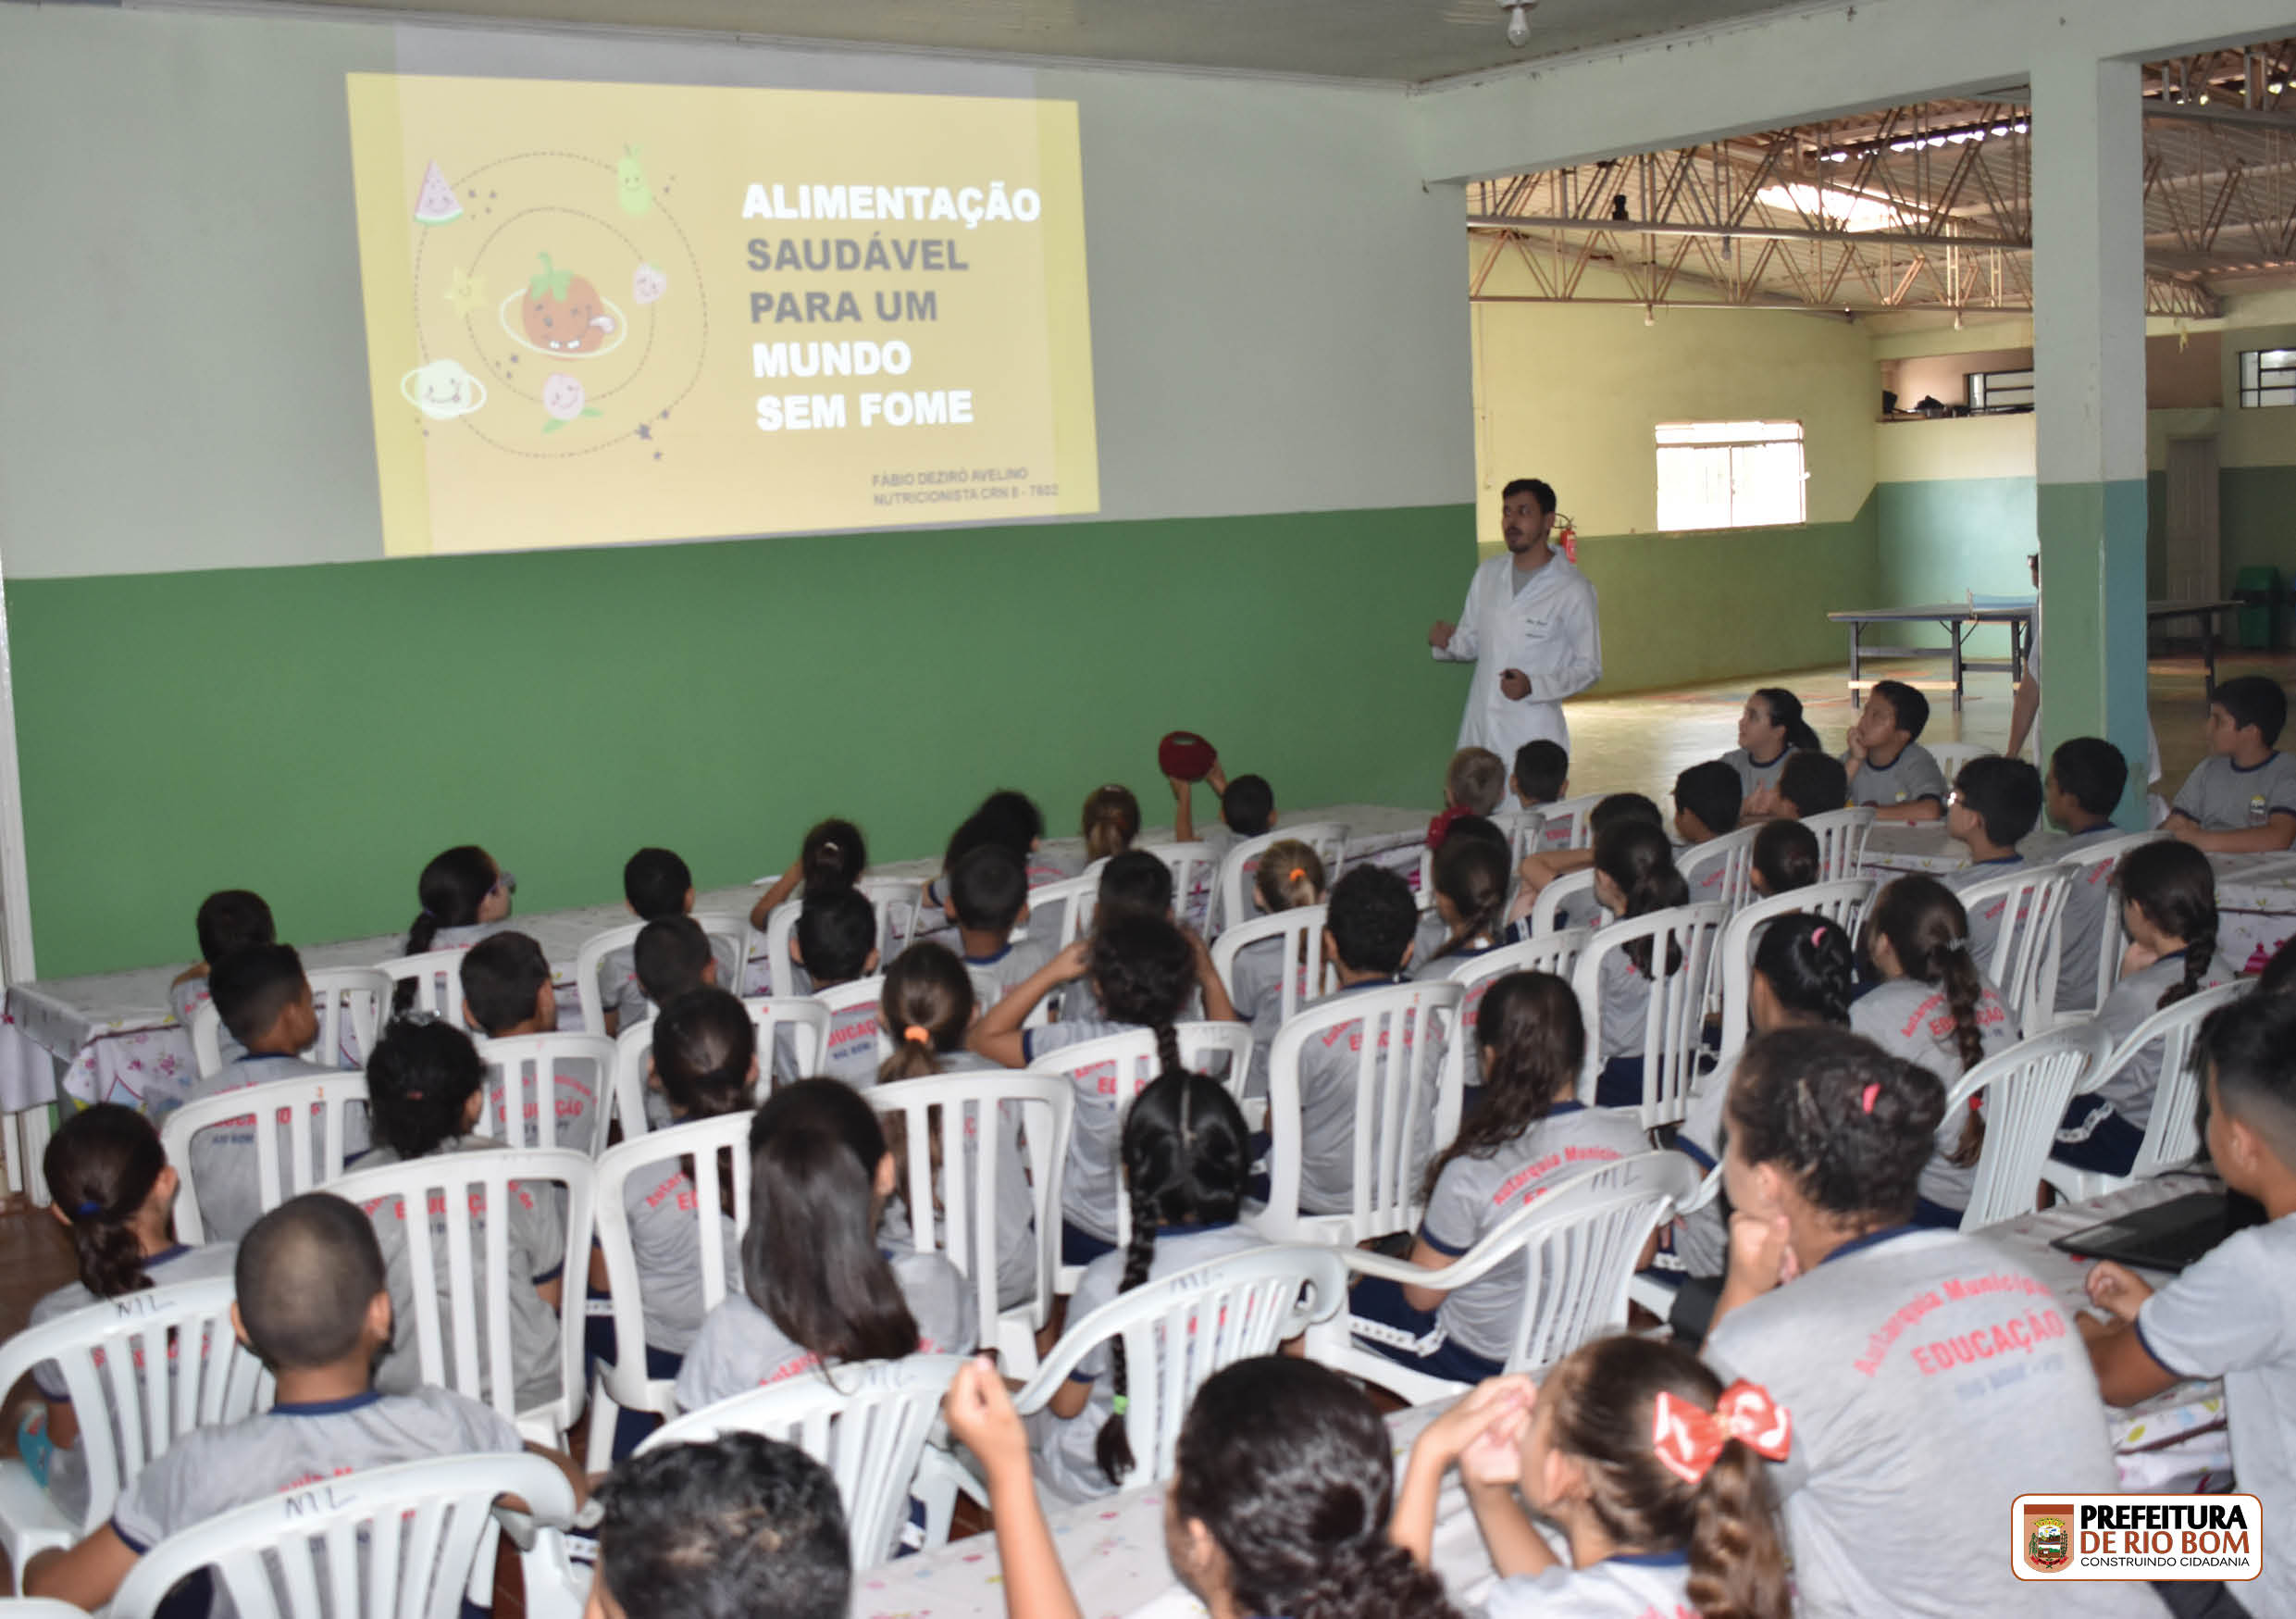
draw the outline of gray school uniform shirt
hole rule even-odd
[[[1598,968],[1601,1021],[1598,1059],[1606,1064],[1615,1058],[1644,1056],[1652,979],[1620,949],[1606,953]],[[1664,967],[1663,940],[1651,944],[1651,958],[1655,965]]]
[[[162,1288],[234,1274],[236,1244],[226,1241],[193,1247],[179,1244],[144,1260],[144,1269],[154,1288]],[[58,1512],[76,1526],[88,1508],[88,1479],[84,1451],[77,1445],[56,1448],[51,1456],[46,1488],[51,1501]],[[77,1280],[41,1298],[32,1305],[26,1326],[38,1326],[76,1313],[108,1304]],[[43,1399],[52,1403],[70,1403],[60,1366],[52,1361],[41,1363],[32,1372],[33,1382]]]
[[[1689,1569],[1687,1551],[1642,1554],[1620,1554],[1579,1569],[1558,1563],[1535,1575],[1516,1575],[1500,1580],[1491,1590],[1481,1612],[1488,1619],[1695,1619],[1687,1590]]]
[[[1033,937],[1017,942],[1009,941],[1001,950],[984,956],[961,955],[974,990],[977,1010],[984,1012],[1049,963],[1055,953],[1050,943]]]
[[[2062,907],[2061,939],[2063,942],[2054,1010],[2060,1015],[2095,1010],[2096,1002],[2097,954],[2109,907],[2116,903],[2112,884],[2116,863],[2097,862],[2077,871]],[[2078,854],[2096,840],[2121,836],[2121,829],[2109,824],[2070,837],[2043,853],[2042,858],[2059,861]]]
[[[1091,1398],[1075,1418],[1061,1419],[1048,1406],[1027,1418],[1037,1476],[1070,1501],[1111,1495],[1118,1489],[1099,1468],[1096,1454],[1097,1438],[1113,1411],[1112,1355],[1105,1342],[1083,1356],[1069,1380],[1092,1385]],[[1267,1246],[1266,1239],[1241,1225],[1232,1224],[1159,1227],[1146,1280],[1154,1281],[1199,1265]],[[1119,1296],[1126,1256],[1122,1249],[1099,1256],[1086,1267],[1068,1308],[1070,1327]],[[1129,1379],[1148,1377],[1148,1368],[1129,1367]],[[1146,1457],[1146,1439],[1136,1439],[1136,1457]],[[1127,1476],[1126,1484],[1140,1482],[1136,1473]]]
[[[1555,1184],[1598,1166],[1647,1151],[1648,1143],[1636,1116],[1614,1109],[1590,1108],[1573,1101],[1556,1103],[1548,1115],[1488,1158],[1461,1156],[1446,1164],[1428,1201],[1419,1236],[1439,1252],[1455,1260]],[[1446,1339],[1490,1361],[1503,1363],[1510,1353],[1524,1302],[1521,1265],[1506,1264],[1445,1296],[1436,1314]]]
[[[655,1012],[637,977],[633,945],[616,947],[602,957],[596,971],[602,1013],[617,1015],[617,1031],[651,1018]],[[739,995],[738,978],[739,964],[729,941],[713,935],[708,941],[717,967],[717,985]],[[603,1028],[588,1032],[604,1034]]]
[[[2177,952],[2123,978],[2097,1013],[2097,1022],[2116,1047],[2158,1009],[2163,993],[2185,981],[2187,953]],[[2160,1077],[2161,1049],[2157,1042],[2147,1047],[2095,1092],[2133,1127],[2142,1130],[2149,1123]],[[2217,953],[2202,975],[2197,989],[2212,988],[2230,980],[2233,974]]]
[[[169,993],[171,1010],[179,1024],[188,1031],[198,1008],[211,1001],[208,977],[204,975],[172,984]],[[245,1048],[218,1019],[217,1028],[218,1050],[222,1062],[227,1065],[245,1056]]]
[[[1265,1095],[1269,1050],[1282,1024],[1284,980],[1286,969],[1285,940],[1267,938],[1240,949],[1230,965],[1231,1001],[1238,1016],[1251,1025],[1253,1047],[1248,1095]],[[1314,989],[1307,984],[1305,964],[1293,959],[1288,969],[1295,981],[1295,1005],[1304,1004],[1314,997]]]
[[[2239,830],[2265,827],[2275,815],[2296,816],[2296,756],[2276,751],[2259,765],[2243,770],[2225,755],[2211,755],[2195,767],[2171,803],[2172,813],[2181,813],[2210,831]]]
[[[1736,1056],[1697,1081],[1690,1091],[1685,1116],[1677,1128],[1673,1148],[1693,1161],[1702,1175],[1710,1173],[1722,1160],[1725,1144],[1727,1095],[1735,1074]],[[1728,1226],[1723,1199],[1719,1195],[1694,1212],[1678,1216],[1672,1227],[1672,1250],[1688,1275],[1704,1277],[1719,1277],[1727,1272]]]
[[[807,1077],[838,1078],[859,1091],[874,1087],[885,1056],[880,1040],[880,1010],[876,1003],[846,1008],[833,1015],[825,1052],[813,1071],[800,1071],[793,1030],[777,1030],[771,1065],[772,1077],[777,1085]]]
[[[997,1298],[999,1310],[1014,1308],[1034,1296],[1037,1268],[1034,1199],[1027,1171],[1028,1160],[1023,1140],[1024,1113],[1018,1103],[1000,1103],[993,1128],[996,1158]],[[938,1071],[944,1076],[1009,1072],[997,1063],[966,1050],[939,1055]],[[978,1136],[981,1123],[977,1108],[967,1120],[966,1169],[968,1179],[977,1176]],[[936,1210],[932,1218],[937,1245],[946,1245],[946,1217]],[[905,1239],[916,1215],[912,1210],[898,1229]],[[948,1191],[945,1178],[937,1177],[936,1197],[945,1199]],[[888,1139],[898,1132],[898,1127],[887,1120]],[[907,1183],[904,1176],[900,1188],[905,1198]]]
[[[1917,742],[1909,742],[1887,766],[1878,766],[1869,758],[1848,782],[1850,805],[1888,807],[1914,803],[1926,798],[1935,800],[1942,805],[1950,787],[1933,756]],[[1846,753],[1841,756],[1845,767],[1851,761]]]
[[[1116,1202],[1121,1190],[1118,1152],[1123,1102],[1119,1098],[1119,1075],[1117,1064],[1098,1064],[1071,1077],[1075,1097],[1070,1146],[1062,1181],[1062,1214],[1066,1221],[1107,1242],[1116,1239]],[[1031,1064],[1051,1052],[1095,1039],[1128,1031],[1136,1026],[1094,1018],[1058,1022],[1022,1031],[1024,1056]]]
[[[516,1410],[527,1411],[559,1397],[560,1315],[539,1296],[538,1288],[564,1276],[565,1229],[553,1186],[513,1182],[510,1190],[507,1230],[511,1354]],[[423,1377],[416,1343],[412,1266],[403,1199],[393,1197],[363,1203],[384,1255],[394,1315],[392,1345],[376,1366],[376,1386],[387,1392],[403,1393],[419,1387]],[[443,1337],[452,1327],[451,1277],[443,1248],[449,1237],[447,1208],[435,1202],[428,1212]],[[454,1227],[469,1230],[474,1264],[483,1264],[487,1224],[494,1212],[475,1203],[469,1210],[455,1210]],[[500,1140],[466,1136],[442,1144],[431,1156],[501,1150]],[[359,1162],[362,1170],[402,1162],[388,1145],[377,1148]],[[483,1388],[488,1360],[484,1314],[478,1325],[478,1358]]]
[[[451,927],[440,927],[435,933],[428,948],[433,951],[465,949],[497,933],[515,928],[519,925],[508,916],[495,921]]]
[[[1929,1070],[1950,1090],[1964,1073],[1954,1020],[1942,988],[1903,978],[1881,984],[1857,999],[1850,1008],[1851,1027],[1892,1054]],[[1919,1174],[1918,1195],[1947,1209],[1966,1209],[1975,1178],[1975,1165],[1958,1166],[1946,1161],[1960,1142],[1968,1109],[1950,1108],[1938,1125],[1933,1153]],[[1984,984],[1976,1013],[1983,1056],[1991,1058],[2018,1040],[2013,1018],[1991,983]]]
[[[1779,1496],[1803,1619],[1870,1619],[1876,1615],[2159,1615],[2158,1600],[2143,1585],[2097,1581],[2040,1587],[2017,1580],[2003,1530],[2015,1496],[2035,1490],[2108,1494],[2119,1489],[2104,1410],[2083,1340],[2045,1284],[2001,1250],[1972,1235],[1902,1227],[1853,1240],[1799,1277],[1731,1313],[1708,1337],[1705,1356],[1721,1376],[1758,1382],[1793,1417],[1791,1455],[1769,1470]]]
[[[1967,913],[1969,953],[1980,973],[1990,978],[1995,977],[1994,953],[2008,902],[2004,896],[1996,896]],[[2023,870],[2029,864],[2020,853],[1971,865],[1956,872],[1942,875],[1937,880],[1958,897],[1980,884]]]
[[[1309,1214],[1346,1214],[1353,1205],[1354,1143],[1358,1101],[1358,1077],[1364,1029],[1360,1018],[1323,1028],[1301,1047],[1297,1063],[1301,1139],[1300,1210]],[[1417,1182],[1432,1152],[1433,1092],[1443,1054],[1438,1050],[1426,1061],[1425,1086],[1417,1128],[1406,1160],[1406,1182]],[[1341,990],[1308,1004],[1320,1008],[1331,1006],[1361,990],[1389,987],[1404,979],[1375,978]],[[1391,1023],[1388,1039],[1398,1033],[1407,1047],[1414,1044],[1425,1032],[1417,1018]]]
[[[540,1131],[536,1116],[543,1103],[540,1095],[529,1094],[522,1103],[523,1124],[519,1131],[510,1129],[506,1114],[508,1085],[500,1065],[488,1065],[484,1126],[496,1142],[523,1144],[532,1139],[537,1144],[590,1152],[598,1108],[611,1106],[609,1076],[600,1074],[593,1061],[562,1059],[552,1063],[549,1103],[552,1109],[552,1128]],[[521,1083],[529,1093],[540,1090],[531,1073],[537,1060],[529,1056],[521,1061]]]
[[[686,1354],[710,1309],[704,1298],[701,1244],[705,1239],[701,1211],[702,1195],[678,1158],[658,1162],[623,1182],[623,1202],[639,1282],[639,1303],[647,1346],[676,1356]],[[727,1290],[738,1290],[742,1284],[739,1229],[729,1216],[719,1211],[713,1222]],[[720,1207],[714,1185],[707,1193],[712,1208]]]
[[[253,1113],[196,1132],[189,1148],[189,1170],[205,1233],[211,1241],[237,1242],[262,1214],[254,1131],[259,1115]],[[330,1075],[348,1078],[339,1072],[284,1053],[243,1056],[194,1085],[186,1101],[197,1101],[283,1079]],[[346,1157],[366,1152],[370,1143],[367,1113],[363,1102],[346,1107],[342,1140]],[[289,1121],[282,1119],[277,1123],[283,1196],[293,1150],[288,1138]],[[316,1167],[324,1146],[325,1122],[315,1108],[310,1122],[312,1160]]]
[[[2284,1549],[2278,1557],[2268,1556],[2256,1582],[2228,1587],[2253,1614],[2296,1614],[2296,1560],[2286,1549],[2296,1545],[2296,1307],[2292,1307],[2289,1277],[2296,1275],[2296,1215],[2238,1232],[2144,1301],[2135,1326],[2147,1351],[2164,1367],[2183,1376],[2222,1378],[2236,1487],[2261,1499],[2265,1522],[2259,1534],[2264,1544]]]
[[[1734,748],[1722,756],[1722,762],[1730,766],[1739,778],[1743,799],[1751,797],[1759,790],[1775,787],[1793,751],[1791,747],[1781,746],[1779,753],[1769,761],[1756,761],[1745,748]]]

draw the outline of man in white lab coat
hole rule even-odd
[[[1527,478],[1509,482],[1503,491],[1502,529],[1508,554],[1481,563],[1472,578],[1458,625],[1438,620],[1428,637],[1435,659],[1477,663],[1457,745],[1484,747],[1509,762],[1523,743],[1545,738],[1568,748],[1569,731],[1558,704],[1595,684],[1602,675],[1596,592],[1582,572],[1548,544],[1557,507],[1554,491],[1543,480]]]

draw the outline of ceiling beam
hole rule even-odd
[[[1699,223],[1562,218],[1470,215],[1467,221],[1471,230],[1502,230],[1606,235],[1683,236],[1771,241],[1833,243],[1934,249],[1949,246],[1980,249],[2030,250],[2030,241],[2002,237],[1869,231],[1758,225],[1727,226]]]

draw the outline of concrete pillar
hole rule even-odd
[[[2043,761],[2055,742],[2078,735],[2107,736],[2131,762],[2135,784],[2119,815],[2124,826],[2141,826],[2143,764],[2147,752],[2145,580],[2147,529],[2141,115],[2138,65],[2082,59],[2079,48],[2034,64],[2031,74],[2038,519],[2046,629],[2043,646]]]

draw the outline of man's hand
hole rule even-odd
[[[1530,696],[1532,689],[1532,683],[1528,677],[1517,669],[1510,668],[1502,672],[1499,686],[1502,694],[1510,701],[1522,701]]]
[[[1448,650],[1456,627],[1452,622],[1437,620],[1432,627],[1428,638],[1430,646],[1438,650]]]

